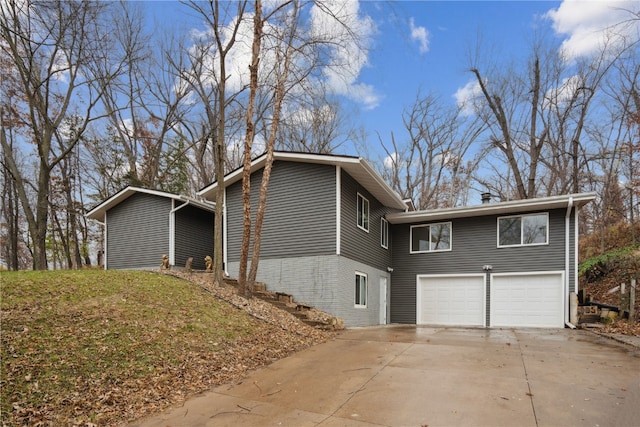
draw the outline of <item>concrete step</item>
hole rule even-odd
[[[312,307],[305,304],[296,304],[292,295],[282,292],[272,292],[268,291],[265,284],[260,282],[256,282],[253,292],[254,297],[271,304],[282,310],[286,311],[293,315],[301,321],[308,325],[315,327],[331,329],[331,326],[323,322],[309,319],[306,314]],[[238,287],[238,283],[237,279],[227,277],[223,280],[228,284],[237,288]]]

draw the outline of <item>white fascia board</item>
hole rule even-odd
[[[360,158],[360,163],[363,167],[371,176],[375,181],[378,186],[385,192],[388,197],[386,205],[390,207],[397,208],[402,210],[406,210],[407,206],[400,196],[400,195],[395,192],[373,168],[364,158]]]
[[[366,177],[366,182],[358,181],[373,195],[387,206],[404,210],[406,209],[406,205],[401,198],[369,164],[364,158],[335,155],[329,155],[305,153],[274,152],[274,160],[339,166],[357,179],[357,175]],[[239,168],[225,176],[224,183],[225,187],[241,180],[243,168]],[[197,192],[198,195],[207,199],[211,198],[214,191],[217,186],[217,181]],[[263,167],[266,161],[266,155],[262,155],[252,161],[250,169],[252,173]]]
[[[182,201],[208,211],[214,211],[215,207],[215,203],[212,202],[202,201],[189,197],[151,189],[129,186],[104,201],[87,213],[86,217],[104,222],[105,212],[117,205],[136,193],[141,193],[178,200]]]
[[[574,206],[580,207],[594,200],[596,196],[595,193],[580,193],[576,194],[533,199],[528,199],[496,203],[485,204],[467,207],[427,210],[408,212],[395,213],[386,215],[387,220],[393,224],[402,224],[418,222],[424,222],[457,218],[476,217],[490,215],[503,215],[523,212],[566,208],[572,198]]]

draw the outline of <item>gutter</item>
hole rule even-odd
[[[171,266],[175,266],[175,212],[190,204],[188,200],[183,203],[177,207],[175,207],[175,199],[172,199],[172,208],[169,215],[169,262]]]
[[[570,274],[569,276],[570,268],[570,217],[574,202],[573,196],[570,196],[568,201],[567,210],[565,217],[565,267],[565,299],[566,297],[565,304],[565,323],[569,323],[570,300],[568,300],[570,298]]]

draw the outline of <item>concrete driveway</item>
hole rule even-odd
[[[182,406],[134,424],[141,427],[216,426],[530,426],[640,426],[640,355],[638,350],[586,332],[554,329],[520,329],[516,330],[433,328],[408,326],[390,326],[348,330],[332,341],[308,349],[254,372],[242,384],[221,386],[189,400]]]

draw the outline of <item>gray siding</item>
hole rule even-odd
[[[273,166],[267,198],[267,206],[263,226],[260,257],[261,261],[272,258],[280,258],[335,254],[336,248],[336,174],[334,166],[281,161],[276,161]],[[227,188],[228,262],[239,260],[242,235],[242,195],[241,182],[237,182]],[[252,200],[252,214],[255,218],[262,172],[261,170],[254,173],[251,178]]]
[[[343,170],[341,177],[341,255],[384,271],[391,266],[392,259],[391,252],[392,245],[391,224],[389,224],[389,244],[387,250],[381,246],[381,218],[387,213],[398,211],[384,206],[353,178]],[[369,229],[368,233],[357,226],[357,196],[358,192],[369,201],[370,212]]]
[[[107,269],[138,269],[159,268],[161,263],[161,256],[169,253],[169,215],[171,208],[171,199],[142,193],[136,193],[107,212]]]
[[[208,255],[213,258],[214,242],[214,214],[190,205],[180,209],[175,212],[175,265],[179,267],[184,267],[186,262],[189,257],[193,257],[192,269],[205,269],[205,264],[204,257]]]
[[[340,295],[337,288],[337,255],[324,255],[318,256],[261,260],[257,276],[257,281],[266,283],[269,291],[276,292],[283,292],[293,295],[296,302],[308,304],[335,315],[336,309],[340,303]],[[229,273],[232,277],[237,276],[239,262],[229,262]]]
[[[497,216],[452,219],[452,251],[421,254],[409,254],[410,224],[394,225],[392,233],[394,241],[393,262],[394,269],[391,279],[391,322],[400,323],[416,323],[416,274],[436,274],[481,273],[483,265],[492,265],[492,273],[563,270],[565,266],[565,210],[549,211],[549,245],[503,248],[497,248]],[[487,283],[487,296],[490,291]]]
[[[379,321],[380,285],[380,277],[386,277],[386,271],[381,271],[367,265],[336,255],[261,260],[258,273],[257,280],[266,283],[269,291],[276,292],[284,292],[292,295],[297,302],[308,304],[333,315],[342,318],[348,327],[377,325]],[[355,271],[368,274],[367,307],[355,307]],[[228,267],[231,276],[236,276],[238,271],[238,262],[230,262]]]

